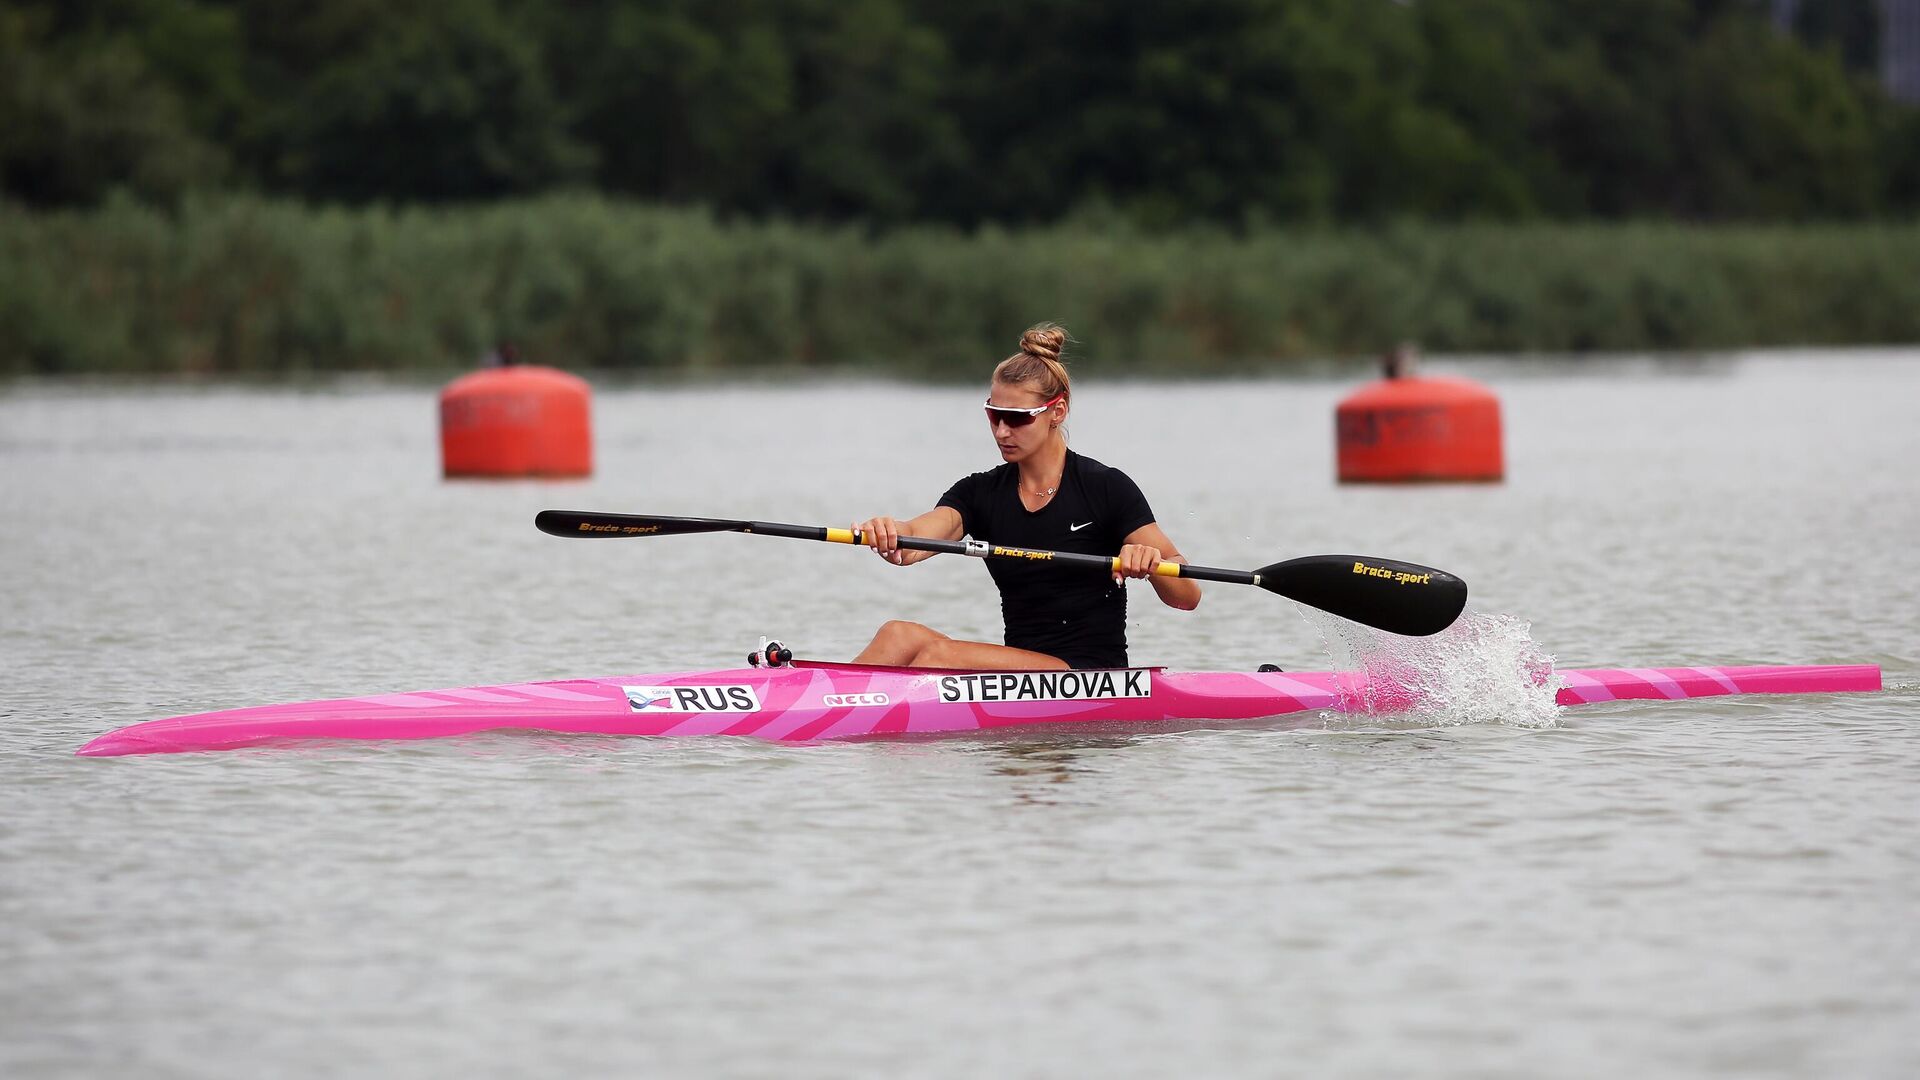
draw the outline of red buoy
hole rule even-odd
[[[1391,377],[1364,386],[1342,401],[1336,409],[1338,478],[1341,483],[1496,482],[1504,476],[1499,402],[1490,390],[1468,379],[1452,377]]]
[[[443,472],[446,477],[531,477],[576,478],[591,475],[590,390],[584,379],[551,368],[529,365],[512,365],[481,370],[458,378],[442,391],[440,401]]]

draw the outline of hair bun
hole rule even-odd
[[[1068,340],[1067,332],[1060,326],[1050,323],[1041,323],[1023,332],[1020,344],[1021,352],[1043,360],[1058,362],[1062,351]]]

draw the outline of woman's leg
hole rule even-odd
[[[945,636],[921,624],[895,620],[883,624],[867,647],[854,658],[854,663],[894,666],[909,666],[922,649],[938,640],[948,640]]]
[[[1063,661],[1050,655],[1002,645],[953,639],[921,624],[896,620],[884,624],[867,647],[854,659],[855,663],[882,665],[981,670],[1063,670],[1069,666]]]

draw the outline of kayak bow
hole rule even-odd
[[[415,692],[236,709],[141,722],[96,738],[77,752],[86,757],[228,749],[304,739],[405,740],[517,729],[559,733],[660,736],[730,735],[792,741],[993,729],[1018,725],[1243,720],[1307,713],[1387,713],[1418,705],[1414,694],[1355,673],[1168,672],[1158,668],[1033,672],[965,672],[800,662],[791,667],[693,671]],[[1557,672],[1557,701],[1564,706],[1630,699],[1680,699],[1754,693],[1825,693],[1879,690],[1882,679],[1877,665],[1584,669]]]

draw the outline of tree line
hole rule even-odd
[[[1767,221],[1867,218],[1920,211],[1920,110],[1890,100],[1874,82],[1874,0],[1804,0],[1792,35],[1773,25],[1761,0],[966,0],[100,0],[10,0],[0,11],[0,197],[33,208],[93,207],[121,194],[162,208],[211,191],[335,204],[445,204],[577,192],[805,221],[1024,225],[1119,218],[1136,227],[1596,218]]]

